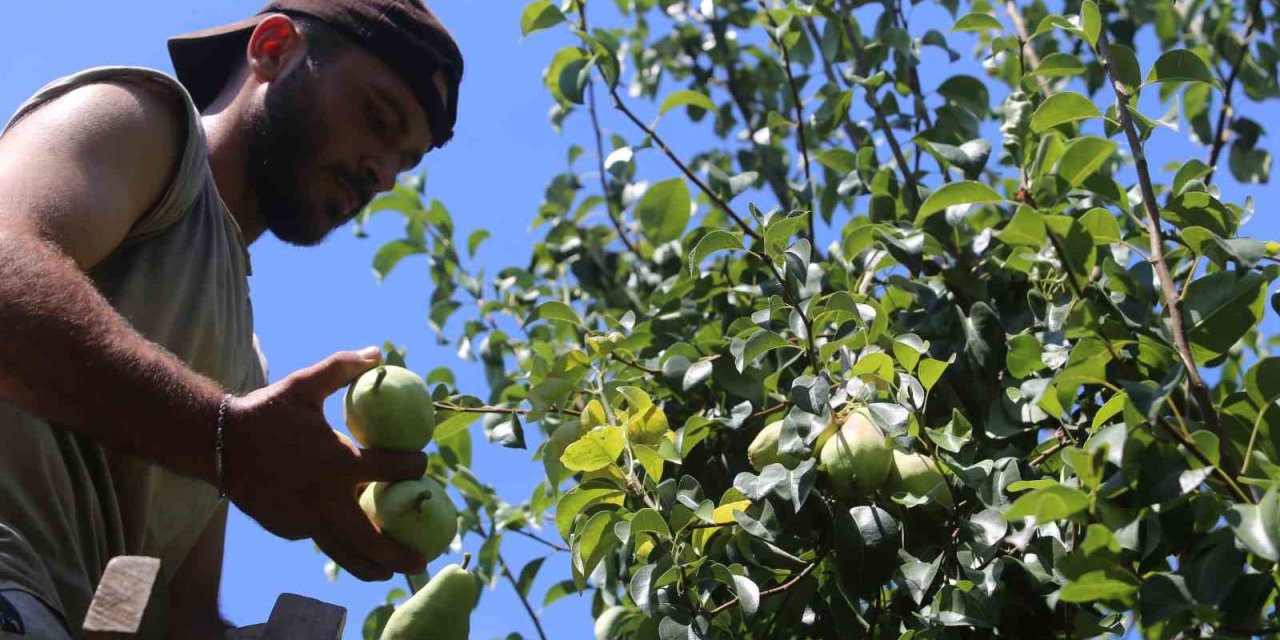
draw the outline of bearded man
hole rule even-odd
[[[222,638],[229,626],[219,613],[218,594],[228,500],[278,537],[313,540],[344,569],[365,581],[424,570],[424,559],[381,534],[358,509],[354,489],[363,482],[421,477],[426,455],[361,450],[341,441],[322,415],[323,400],[381,361],[377,348],[337,353],[270,386],[255,335],[247,283],[250,245],[266,231],[293,245],[315,246],[452,135],[464,62],[454,39],[421,0],[277,0],[247,21],[173,38],[168,44],[177,77],[137,67],[98,67],[49,83],[21,106],[0,136],[0,637],[69,638],[79,629],[107,561],[118,555],[147,555],[162,560],[155,623],[142,637]]]

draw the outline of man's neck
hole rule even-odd
[[[246,244],[251,244],[261,236],[265,229],[258,212],[257,204],[246,183],[246,168],[249,161],[244,138],[240,133],[245,129],[238,125],[238,114],[242,112],[233,104],[223,105],[219,99],[202,116],[202,123],[206,133],[210,167],[220,196],[240,228]]]

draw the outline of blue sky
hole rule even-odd
[[[528,229],[549,178],[563,169],[570,141],[592,148],[581,117],[571,120],[563,137],[554,133],[546,120],[551,100],[541,86],[541,69],[568,37],[564,32],[541,33],[522,43],[517,22],[525,0],[438,0],[431,5],[457,36],[468,60],[455,142],[425,159],[429,196],[440,199],[454,214],[460,239],[481,226],[494,232],[477,257],[490,275],[506,265],[523,263],[538,235]],[[258,331],[275,381],[334,352],[391,340],[408,348],[410,366],[421,372],[443,365],[456,367],[460,388],[480,396],[488,394],[478,368],[457,360],[452,347],[439,348],[426,322],[430,284],[421,259],[408,258],[381,286],[375,283],[369,264],[380,243],[398,237],[401,225],[395,216],[380,216],[369,225],[370,239],[360,240],[343,228],[320,248],[299,250],[266,236],[251,248],[254,274],[250,281]],[[172,73],[164,42],[171,35],[237,20],[256,12],[260,2],[229,0],[174,3],[157,0],[117,0],[107,3],[72,0],[64,2],[16,3],[6,7],[0,31],[0,116],[6,119],[23,100],[49,80],[89,67],[114,64],[141,65]],[[403,582],[361,583],[345,575],[331,584],[322,571],[324,560],[308,542],[287,542],[275,538],[236,512],[229,525],[222,597],[224,612],[237,625],[264,621],[279,592],[295,592],[349,607],[347,638],[358,638],[363,615]],[[530,461],[537,431],[531,428],[529,452],[486,445],[476,425],[475,471],[510,502],[524,500],[541,477],[542,465]],[[505,637],[512,630],[530,638],[537,634],[506,582],[485,593],[473,617],[473,638]],[[590,636],[589,599],[570,596],[542,611],[544,626],[552,639]],[[1155,171],[1171,158],[1205,157],[1179,133],[1159,132],[1149,151]],[[710,143],[709,135],[684,125],[672,113],[663,123],[663,131],[677,151],[693,152]],[[1220,180],[1226,199],[1240,202],[1246,194],[1265,204],[1276,201],[1276,186],[1239,187],[1226,175],[1224,159]],[[533,590],[533,605],[538,609],[544,589],[567,575],[567,555],[549,558]],[[546,549],[516,537],[502,545],[514,572]],[[1280,238],[1280,224],[1265,206],[1245,228],[1245,235],[1268,239]],[[937,49],[928,49],[922,79],[927,91],[938,83],[937,73],[955,71]],[[912,33],[943,26],[939,11],[923,5],[911,14]],[[670,178],[675,171],[651,151],[642,155],[641,175]],[[969,58],[972,38],[952,34],[948,41],[966,57],[960,64],[982,77]],[[639,143],[635,129],[604,109],[604,125]],[[338,394],[325,405],[333,425],[342,428]],[[1149,41],[1139,48],[1145,66],[1157,50]],[[1150,94],[1142,102],[1148,113],[1163,113]],[[455,554],[435,561],[432,570],[459,559]],[[1276,317],[1268,310],[1268,332],[1276,333]],[[612,2],[602,2],[593,17],[598,21]],[[648,119],[654,110],[645,105],[634,105]],[[465,550],[476,552],[478,542],[470,537]],[[993,88],[993,102],[1004,93]],[[988,139],[999,144],[992,128]]]

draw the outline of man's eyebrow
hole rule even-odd
[[[397,135],[403,138],[408,137],[409,133],[408,128],[408,117],[398,103],[389,95],[385,89],[375,84],[371,86],[371,90],[382,102],[386,103],[395,115],[397,120],[396,127]],[[422,160],[425,154],[425,150],[418,152],[409,152],[405,154],[407,166],[412,167],[416,167]]]
[[[390,96],[382,87],[375,84],[371,86],[372,93],[389,107],[396,117],[396,133],[402,137],[407,136],[408,132],[408,122],[407,117],[402,109]]]

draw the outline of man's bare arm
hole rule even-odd
[[[27,115],[0,140],[0,319],[0,394],[25,410],[86,433],[103,442],[159,462],[180,472],[212,481],[213,420],[222,396],[220,388],[135,332],[98,292],[83,270],[95,265],[120,243],[136,220],[157,200],[174,170],[185,130],[172,103],[156,90],[140,86],[101,84],[77,89]]]
[[[0,396],[29,412],[180,473],[215,482],[215,426],[223,389],[135,331],[106,301],[83,272],[108,256],[161,194],[171,177],[182,139],[181,113],[162,92],[137,86],[105,85],[77,89],[28,115],[0,139]],[[353,487],[360,482],[417,478],[425,471],[425,454],[359,450],[339,441],[323,416],[323,400],[378,363],[377,349],[371,354],[343,352],[229,403],[224,427],[223,488],[242,510],[273,534],[292,539],[309,538],[339,564],[360,579],[387,579],[393,571],[416,574],[426,565],[422,557],[380,534],[356,504]]]

